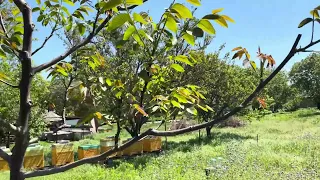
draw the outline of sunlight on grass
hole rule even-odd
[[[35,180],[53,180],[57,179],[61,180],[78,179],[107,179],[111,180],[120,179],[157,179],[161,180],[174,179],[206,179],[205,168],[211,166],[212,168],[210,179],[320,179],[318,174],[320,159],[320,144],[318,143],[320,138],[320,128],[319,124],[320,116],[319,111],[312,109],[303,109],[298,111],[290,113],[280,113],[268,115],[259,121],[253,121],[247,124],[247,126],[239,128],[213,128],[213,139],[208,139],[204,137],[204,130],[202,134],[201,146],[199,146],[198,132],[191,134],[168,138],[168,149],[158,155],[145,155],[129,160],[120,160],[114,161],[113,167],[107,169],[97,165],[85,165],[74,169],[64,173],[45,177],[31,178]],[[89,143],[98,144],[101,137],[112,135],[113,132],[93,136],[75,143],[75,152],[78,145]],[[50,154],[50,143],[41,143],[47,148],[46,153]],[[0,179],[8,179],[8,173],[1,173]],[[158,125],[157,124],[144,126],[144,130]],[[122,139],[130,136],[126,133],[122,133]]]

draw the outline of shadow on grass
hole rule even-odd
[[[224,133],[218,132],[216,133],[212,133],[212,136],[210,137],[201,137],[201,139],[195,137],[187,141],[176,142],[170,141],[168,142],[167,146],[167,150],[178,151],[185,152],[189,152],[193,150],[195,150],[193,149],[202,145],[207,145],[209,144],[213,146],[217,146],[230,141],[235,140],[241,140],[252,139],[255,137],[249,136],[242,136],[238,134],[232,133]],[[163,142],[163,146],[165,147],[165,145]]]
[[[172,141],[168,141],[167,145],[167,149],[164,140],[162,144],[162,145],[164,153],[160,153],[160,155],[179,151],[182,152],[190,152],[194,150],[198,147],[204,145],[206,145],[217,146],[227,142],[235,140],[239,140],[254,139],[254,137],[252,136],[243,136],[233,133],[222,133],[218,132],[216,133],[212,133],[212,137],[202,137],[200,142],[198,137],[190,139],[187,141],[176,142]],[[153,158],[158,156],[157,153],[150,153],[152,154],[147,154],[127,159],[115,160],[111,162],[108,163],[108,167],[111,167],[116,168],[124,161],[131,164],[136,168],[142,168],[146,167],[146,164]]]
[[[307,112],[299,113],[297,116],[302,118],[305,117],[319,116],[320,115],[320,111],[313,111],[311,112]]]

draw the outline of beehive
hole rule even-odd
[[[74,158],[73,145],[72,143],[60,143],[56,144],[53,144],[52,147],[52,165],[55,166],[59,166],[64,165],[69,163],[74,162]]]
[[[161,150],[161,144],[162,146],[161,137],[157,137],[149,136],[141,140],[143,144],[143,151],[146,152],[152,152]]]
[[[110,150],[110,149],[114,148],[115,144],[115,137],[108,137],[104,139],[100,139],[101,154],[105,152]],[[122,151],[115,153],[109,156],[110,157],[118,156],[122,156]],[[120,138],[119,141],[120,143]]]
[[[23,165],[24,169],[40,169],[44,168],[44,150],[42,146],[38,145],[30,145],[26,150],[26,152],[24,158]]]
[[[8,171],[10,169],[9,166],[8,162],[1,158],[0,159],[0,171]],[[8,154],[11,155],[11,152],[9,148],[3,148],[2,150]]]
[[[78,147],[78,159],[80,160],[82,159],[96,156],[100,154],[100,149],[99,145],[83,145]]]
[[[123,150],[123,155],[132,156],[130,155],[142,154],[143,152],[143,141],[139,140],[141,141],[138,141],[133,144],[127,148]],[[127,140],[122,143],[125,143],[131,140],[132,139],[127,139]]]

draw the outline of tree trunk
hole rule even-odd
[[[211,131],[212,127],[206,127],[206,131],[207,137],[209,137],[210,139],[211,135]]]
[[[15,146],[12,150],[12,160],[10,166],[10,180],[19,180],[24,179],[21,171],[24,157],[26,149],[28,145],[29,139],[29,128],[28,124],[30,117],[32,103],[30,97],[30,88],[32,79],[32,75],[31,58],[27,52],[21,52],[20,56],[22,60],[22,69],[21,80],[19,85],[20,93],[20,104],[19,117],[16,122],[17,126],[21,129],[15,135],[16,137],[15,142]]]

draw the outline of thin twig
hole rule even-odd
[[[64,53],[48,62],[40,65],[33,68],[33,73],[37,73],[59,62],[64,59],[71,54],[80,48],[88,44],[106,25],[111,19],[113,17],[110,15],[108,15],[100,25],[96,28],[93,28],[97,30],[96,31],[92,31],[82,42],[77,45],[74,46],[69,49]]]
[[[310,44],[311,43],[313,42],[314,34],[314,27],[315,19],[314,14],[315,14],[313,11],[313,16],[312,25],[312,29],[311,40]]]
[[[57,23],[52,29],[52,30],[49,36],[45,38],[45,39],[41,46],[38,48],[33,52],[32,51],[32,56],[42,49],[53,35],[55,34],[53,33],[59,29],[58,27],[57,29]]]
[[[299,52],[304,52],[309,48],[319,43],[320,43],[320,38],[319,40],[309,43],[308,45],[302,48],[297,49],[296,51]]]
[[[13,88],[19,88],[19,86],[18,85],[14,85],[3,80],[1,78],[0,81],[1,82]]]

